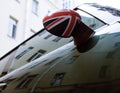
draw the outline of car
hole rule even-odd
[[[89,39],[86,43],[77,47],[76,46],[73,41],[72,38],[63,38],[63,41],[58,46],[59,42],[54,45],[57,46],[58,47],[55,47],[50,51],[46,53],[42,50],[39,50],[41,46],[45,47],[46,43],[41,44],[40,46],[38,42],[40,42],[38,38],[39,35],[43,38],[40,33],[44,33],[46,29],[43,29],[30,38],[26,41],[25,41],[17,47],[1,58],[1,62],[6,62],[6,58],[7,60],[11,58],[12,60],[13,61],[9,60],[11,64],[10,65],[11,69],[7,70],[7,74],[1,77],[0,80],[2,86],[0,86],[1,87],[1,93],[57,93],[119,93],[120,91],[120,11],[114,8],[106,6],[104,6],[94,3],[85,3],[73,9],[74,10],[81,15],[82,19],[83,22],[90,28],[95,31],[95,32],[94,36]],[[24,60],[27,60],[30,56],[29,62],[30,63],[24,64],[26,63],[22,63],[22,65],[18,66],[18,64]],[[38,48],[39,52],[39,53],[35,55],[35,51],[33,54],[32,50],[34,47]],[[49,46],[48,51],[53,45],[53,43],[50,43]],[[11,54],[14,54],[14,57],[10,57]],[[45,54],[43,55],[39,54],[41,53]],[[2,89],[3,86],[4,87],[5,86],[6,87]]]

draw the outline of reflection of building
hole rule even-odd
[[[53,81],[52,81],[51,85],[55,86],[59,86],[60,85],[65,74],[66,73],[57,73],[54,77]]]
[[[59,6],[60,9],[73,9],[75,7],[77,6],[75,6],[77,2],[74,0],[57,0],[57,3],[56,0],[48,0],[51,1],[54,5]]]
[[[72,41],[72,38],[68,38],[68,39],[58,37],[53,35],[46,31],[44,31],[40,34],[39,34],[24,44],[19,47],[16,51],[15,54],[12,55],[12,62],[11,60],[12,65],[10,64],[11,65],[10,68],[10,70],[7,66],[8,69],[3,71],[6,72],[9,70],[9,71],[16,69],[21,66],[33,61],[38,58],[45,54],[46,54],[56,49],[61,46],[63,46],[63,45]],[[7,63],[9,63],[8,61]],[[10,57],[9,58],[10,60]],[[6,69],[6,66],[5,67]]]

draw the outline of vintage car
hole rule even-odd
[[[30,38],[22,43],[18,46],[2,57],[1,57],[0,61],[6,65],[2,73],[3,75],[0,79],[0,85],[1,93],[120,93],[120,11],[116,9],[109,6],[103,6],[98,4],[92,3],[85,3],[73,9],[80,14],[84,23],[90,28],[95,31],[94,36],[89,39],[86,43],[76,48],[76,46],[72,38],[62,38],[50,35],[47,34],[45,29],[40,30],[40,31]],[[53,43],[52,40],[56,42],[58,43]]]

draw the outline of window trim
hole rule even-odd
[[[7,35],[10,37],[15,39],[16,37],[17,28],[18,20],[11,16],[9,18],[9,22]],[[11,21],[12,21],[12,22],[11,23]]]
[[[51,83],[51,86],[60,86],[61,85],[66,73],[64,72],[60,73],[57,73],[55,74]]]
[[[48,51],[41,49],[38,51],[30,57],[27,61],[28,62],[30,62],[40,57],[46,53]]]
[[[63,38],[59,37],[54,38],[52,41],[57,42],[58,42]]]
[[[16,89],[23,89],[27,88],[34,79],[34,77],[35,79],[37,75],[31,75],[29,76],[28,76],[21,81],[16,87]]]
[[[33,49],[34,47],[31,46],[29,47],[20,53],[14,58],[19,59],[22,57],[27,53]]]
[[[46,39],[47,39],[53,36],[52,34],[48,34],[48,35],[43,38]]]
[[[38,11],[39,7],[38,9],[39,3],[37,0],[32,0],[32,13],[36,15],[38,15]]]

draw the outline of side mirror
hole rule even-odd
[[[95,33],[94,31],[82,22],[78,22],[80,23],[77,23],[75,29],[73,30],[72,37],[73,35],[75,45],[81,45],[85,43],[85,41],[86,43],[88,39],[92,37]]]
[[[81,21],[81,17],[78,13],[73,10],[63,10],[56,12],[52,14],[49,16],[44,17],[43,22],[43,24],[46,30],[52,34],[57,36],[65,38],[70,38],[68,37],[73,36],[75,45],[77,46],[81,46],[90,38],[95,34],[95,32]]]

